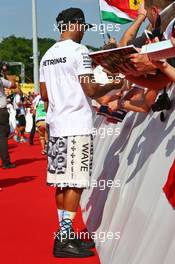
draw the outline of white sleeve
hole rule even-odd
[[[33,106],[34,104],[34,108],[35,110],[37,106],[41,97],[40,96],[39,94],[32,102]]]
[[[19,94],[16,94],[15,99],[15,103],[17,104],[21,102],[21,99]]]
[[[3,78],[1,78],[3,86],[3,87],[8,88],[10,88],[12,84],[11,81],[7,80]]]
[[[77,76],[82,75],[89,74],[93,74],[93,70],[91,65],[92,61],[90,57],[89,56],[89,51],[85,46],[81,45],[76,51],[76,56],[77,72]]]
[[[40,82],[45,82],[44,71],[43,64],[43,60],[41,60],[40,65]]]

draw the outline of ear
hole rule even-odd
[[[158,16],[159,15],[161,10],[160,9],[159,7],[155,6],[153,6],[152,9],[152,13],[154,16]]]
[[[152,11],[152,15],[154,15],[154,17],[157,13],[157,7],[156,6],[152,6],[151,11]]]

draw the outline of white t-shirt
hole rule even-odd
[[[4,88],[10,88],[11,86],[11,82],[1,77],[0,80],[0,108],[4,108],[7,107],[7,101]]]
[[[54,137],[80,135],[91,134],[93,127],[93,122],[91,106],[91,100],[87,98],[78,79],[79,75],[93,74],[93,71],[91,67],[91,58],[88,56],[89,52],[86,47],[71,40],[66,40],[61,42],[58,42],[51,47],[42,58],[40,69],[40,82],[45,82],[46,84],[49,101],[49,106],[46,121],[50,127],[50,135]]]
[[[25,115],[25,108],[22,106],[24,105],[18,106],[19,103],[22,103],[21,98],[22,97],[18,94],[16,94],[13,101],[14,110],[17,110],[18,108],[19,112],[18,115],[20,116]]]

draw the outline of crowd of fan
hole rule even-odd
[[[164,114],[163,110],[170,110],[172,105],[168,94],[168,90],[172,85],[175,80],[175,62],[174,58],[166,61],[151,61],[147,55],[143,55],[136,53],[129,56],[130,60],[134,67],[128,67],[122,71],[124,80],[123,78],[122,90],[116,93],[115,90],[98,99],[98,103],[103,106],[97,108],[97,113],[107,117],[107,121],[115,123],[120,122],[124,119],[128,111],[140,112],[161,111],[161,121],[164,121]],[[171,0],[167,1],[163,0],[147,0],[140,5],[137,19],[135,21],[127,30],[117,44],[115,38],[110,38],[109,43],[104,46],[104,49],[113,49],[113,48],[126,46],[132,44],[139,50],[143,45],[168,39],[171,39],[173,45],[175,46],[175,18],[169,22],[165,32],[161,32],[159,27],[156,26],[159,19],[160,12],[174,2]],[[140,37],[136,37],[141,25],[142,27],[146,18],[149,22],[147,30],[151,31],[153,39],[150,39],[148,35],[144,32]],[[98,65],[98,71],[104,71]],[[108,72],[102,74],[113,75]]]
[[[30,146],[34,144],[34,139],[36,128],[37,128],[39,134],[39,138],[41,143],[41,154],[44,155],[46,154],[47,137],[46,124],[45,120],[46,118],[46,114],[45,103],[41,100],[41,96],[32,92],[25,94],[20,90],[19,86],[13,81],[8,79],[1,70],[0,85],[0,154],[2,161],[2,168],[6,169],[11,168],[15,168],[16,164],[11,163],[11,162],[8,150],[8,139],[13,137],[13,140],[19,143],[25,143],[29,142]],[[28,138],[26,136],[26,128],[27,116],[28,114],[32,116],[29,126],[31,129],[30,134]]]

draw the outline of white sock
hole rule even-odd
[[[74,219],[76,215],[76,212],[73,212],[65,210],[64,209],[62,221],[60,224],[61,230],[59,230],[63,233],[68,233],[66,232],[72,228],[72,222]]]
[[[69,220],[73,221],[76,215],[76,212],[73,212],[65,210],[64,211],[63,219],[71,219]]]
[[[63,216],[64,210],[59,209],[57,210],[58,214],[58,221],[61,222],[63,218]]]

